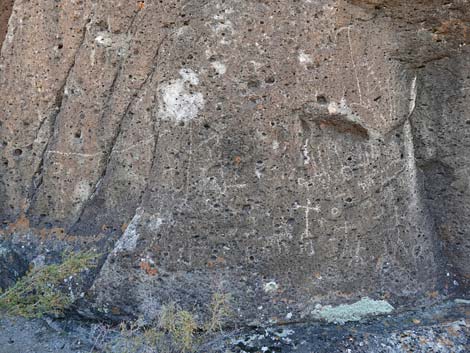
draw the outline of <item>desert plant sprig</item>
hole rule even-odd
[[[232,299],[230,294],[221,292],[215,292],[212,297],[212,300],[210,306],[211,316],[205,325],[205,330],[210,333],[218,331],[222,331],[223,326],[226,322],[233,314],[231,307],[231,301]]]
[[[180,352],[194,352],[194,337],[195,333],[198,329],[198,326],[193,314],[185,310],[182,310],[172,302],[162,307],[158,327],[171,335],[174,344]]]
[[[174,335],[174,339],[176,344],[180,349],[184,353],[188,352],[192,352],[195,350],[194,343],[194,333],[198,330],[198,326],[194,318],[193,314],[184,310],[182,310],[177,313],[177,329]]]
[[[65,292],[63,286],[65,281],[71,277],[76,276],[85,270],[96,266],[96,261],[99,255],[90,251],[85,252],[69,253],[64,253],[62,257],[63,261],[59,264],[54,264],[32,269],[23,277],[18,280],[15,284],[0,295],[0,310],[10,315],[16,315],[31,318],[36,317],[40,317],[46,314],[59,315],[73,303],[74,299],[71,295]]]
[[[204,322],[198,324],[196,317],[192,312],[182,309],[179,305],[174,302],[170,302],[162,306],[156,322],[152,325],[145,327],[139,326],[138,321],[120,323],[118,337],[108,343],[104,352],[111,353],[156,353],[192,353],[198,350],[201,343],[201,339],[206,338],[217,331],[221,330],[233,313],[231,306],[231,302],[232,298],[230,294],[218,291],[212,294],[212,299],[209,306],[210,314],[209,318]]]

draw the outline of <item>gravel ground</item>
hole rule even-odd
[[[452,301],[428,308],[420,308],[416,310],[341,325],[313,322],[282,326],[273,326],[261,328],[250,328],[221,334],[200,346],[197,352],[288,352],[311,353],[343,352],[348,353],[432,352],[449,353],[470,352],[470,301]],[[48,352],[75,353],[104,352],[103,343],[120,337],[118,331],[101,324],[68,320],[4,318],[0,320],[0,353],[44,353]],[[125,352],[115,345],[111,352]]]

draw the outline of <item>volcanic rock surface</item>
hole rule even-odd
[[[464,290],[470,274],[470,153],[470,2],[466,0],[443,1],[247,0],[111,0],[91,1],[17,0],[2,2],[0,21],[1,54],[0,63],[0,241],[12,260],[0,262],[0,269],[21,262],[18,276],[26,270],[23,262],[47,261],[66,248],[96,248],[104,257],[76,310],[84,316],[117,320],[141,316],[152,321],[162,305],[172,300],[203,313],[214,291],[232,294],[239,323],[307,317],[317,303],[339,303],[369,296],[399,305],[422,298],[435,298]]]

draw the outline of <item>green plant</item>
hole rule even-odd
[[[149,352],[153,352],[155,348],[158,353],[171,353],[171,343],[165,333],[161,331],[155,327],[151,327],[144,330],[143,335],[145,341],[148,348],[150,349]]]
[[[103,345],[100,352],[111,353],[170,353],[174,352],[172,342],[163,331],[156,327],[152,327],[142,328],[137,324],[138,321],[123,322],[118,326],[117,335]]]
[[[212,300],[210,306],[211,316],[205,326],[205,330],[210,333],[218,331],[222,331],[222,327],[227,320],[233,313],[230,306],[231,298],[230,294],[219,292],[213,293]]]
[[[44,316],[44,314],[61,315],[65,309],[69,307],[74,301],[73,296],[65,291],[64,286],[65,281],[71,277],[76,276],[86,269],[96,266],[96,260],[99,255],[93,252],[79,252],[75,253],[63,253],[63,262],[59,264],[53,264],[38,268],[34,268],[12,286],[0,295],[0,310],[5,312],[10,315],[24,316],[28,318]]]
[[[173,333],[177,331],[176,324],[177,310],[175,302],[171,302],[167,304],[162,306],[160,313],[158,324],[159,328],[172,334]]]
[[[158,320],[156,325],[143,328],[136,323],[139,321],[131,322],[123,322],[119,327],[119,335],[107,345],[105,352],[134,353],[188,353],[195,352],[201,338],[206,334],[210,334],[222,329],[223,324],[232,313],[230,306],[231,296],[228,294],[218,292],[213,294],[210,309],[211,315],[205,324],[200,326],[198,325],[194,316],[191,312],[182,309],[176,304],[172,302],[162,306]]]
[[[119,332],[121,336],[115,344],[115,346],[107,352],[115,352],[117,347],[118,347],[120,353],[134,353],[141,352],[145,349],[146,345],[146,341],[144,336],[140,334],[138,326],[136,322],[122,322],[119,326]]]
[[[198,326],[194,317],[189,311],[182,310],[175,305],[176,304],[172,302],[163,306],[161,312],[159,320],[159,327],[170,335],[171,335],[172,341],[178,350],[185,353],[194,351],[194,335],[198,328]]]
[[[181,310],[177,312],[176,330],[173,334],[174,339],[177,347],[184,353],[188,352],[192,352],[195,350],[194,343],[194,335],[198,328],[198,326],[193,316],[189,311]]]

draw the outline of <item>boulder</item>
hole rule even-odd
[[[152,321],[165,303],[176,301],[186,308],[195,308],[204,314],[214,292],[231,293],[239,322],[308,315],[316,303],[330,304],[369,296],[399,304],[439,291],[445,294],[464,287],[470,274],[468,222],[470,214],[467,147],[470,141],[469,79],[470,10],[466,1],[309,1],[263,0],[67,1],[15,1],[0,59],[0,161],[0,217],[3,222],[0,239],[33,237],[38,244],[57,241],[97,249],[106,257],[83,304],[82,314],[118,319],[140,316]]]

